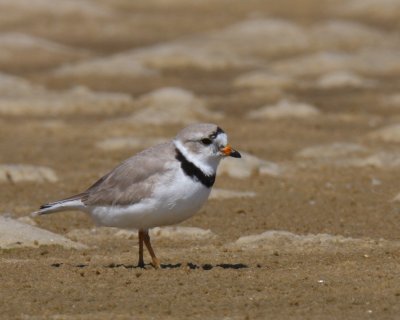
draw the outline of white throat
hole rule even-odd
[[[192,163],[197,167],[205,174],[209,176],[215,175],[216,173],[217,168],[221,159],[222,158],[215,157],[217,158],[212,158],[202,159],[191,153],[185,148],[181,142],[177,140],[173,140],[173,142],[175,146],[182,154],[186,159]]]

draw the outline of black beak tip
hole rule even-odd
[[[235,150],[234,149],[230,155],[232,157],[237,158],[241,158],[241,154],[237,151]]]

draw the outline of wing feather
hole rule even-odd
[[[155,185],[164,174],[172,169],[166,164],[174,159],[174,147],[172,142],[158,145],[148,149],[126,160],[110,172],[101,178],[84,192],[80,194],[82,202],[87,206],[92,206],[103,205],[107,206],[114,205],[129,205],[139,202],[141,199],[151,197]]]

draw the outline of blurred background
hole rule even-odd
[[[152,1],[60,0],[1,0],[0,5],[0,177],[2,191],[0,210],[18,215],[26,214],[42,202],[80,191],[123,159],[144,148],[172,137],[186,124],[199,121],[216,122],[227,131],[234,146],[254,157],[234,170],[220,169],[227,174],[220,181],[236,184],[249,191],[270,194],[265,186],[289,179],[290,184],[314,174],[324,184],[335,178],[357,181],[366,175],[367,187],[378,188],[393,186],[381,183],[382,175],[391,178],[400,165],[399,154],[400,130],[398,111],[400,107],[399,0],[309,1],[204,1],[156,0]],[[334,219],[328,230],[350,234],[354,232],[340,227],[339,219]],[[393,197],[395,190],[374,194],[374,198]],[[314,186],[305,199],[316,199]],[[281,221],[271,227],[291,229]],[[375,230],[374,234],[384,236],[388,229]],[[259,178],[238,180],[251,174]],[[306,223],[299,231],[309,231]],[[292,211],[286,214],[292,222]],[[328,225],[318,224],[323,231]],[[304,198],[303,189],[298,197]],[[244,175],[237,170],[247,170]]]
[[[259,234],[267,230],[283,230],[296,234],[314,234],[398,241],[400,225],[399,215],[400,125],[400,1],[396,0],[196,0],[0,0],[0,213],[15,218],[23,217],[43,203],[80,192],[121,161],[146,147],[171,138],[186,124],[194,122],[216,122],[228,133],[231,144],[246,155],[241,162],[224,162],[215,187],[220,190],[198,215],[183,224],[213,230],[222,240],[213,244],[218,247],[243,235]],[[91,221],[83,214],[72,212],[27,221],[82,242],[93,241],[76,231],[93,228]],[[105,234],[102,254],[106,257],[114,250],[113,235]],[[360,304],[376,299],[374,285],[368,284],[371,296]],[[119,239],[120,248],[131,249],[132,242]],[[348,299],[344,294],[335,307],[342,310]],[[375,244],[367,242],[360,247],[373,250]],[[342,249],[350,256],[358,249]],[[199,254],[201,260],[207,262],[208,256]],[[396,314],[392,303],[387,308]]]

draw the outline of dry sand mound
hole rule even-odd
[[[327,89],[350,88],[367,88],[376,86],[376,81],[371,80],[360,76],[353,72],[345,71],[335,71],[323,75],[316,81],[316,85],[318,88]]]
[[[376,48],[365,48],[355,52],[350,53],[346,53],[338,51],[321,51],[316,53],[306,54],[302,56],[298,56],[284,60],[280,60],[275,63],[272,68],[274,72],[287,74],[293,76],[317,76],[331,72],[338,71],[356,72],[372,76],[397,75],[400,73],[400,59],[391,48],[378,47]]]
[[[49,116],[79,114],[109,114],[121,109],[128,107],[133,104],[133,99],[127,94],[107,92],[94,92],[85,87],[78,87],[65,91],[52,91],[39,88],[26,86],[26,90],[24,92],[21,84],[19,91],[12,94],[6,94],[0,98],[0,114],[8,115],[21,116],[31,115],[36,116]]]
[[[48,68],[59,64],[84,58],[89,56],[89,53],[85,50],[70,47],[52,41],[27,34],[11,32],[7,32],[5,33],[0,33],[0,67],[4,70],[19,70]]]
[[[337,12],[345,16],[350,17],[358,17],[362,18],[375,19],[379,21],[386,21],[396,19],[398,19],[398,15],[400,11],[400,5],[399,1],[395,0],[350,0],[352,1],[347,1],[337,8]]]
[[[59,245],[66,248],[83,249],[87,247],[83,245],[72,241],[62,236],[34,226],[13,219],[0,216],[0,249],[6,249],[28,247],[37,247],[43,245]]]
[[[67,233],[67,237],[74,240],[93,244],[99,241],[112,241],[113,238],[132,239],[136,239],[138,235],[137,230],[125,230],[113,228],[101,227],[89,229],[75,229]],[[150,230],[150,236],[155,239],[160,238],[166,238],[177,241],[186,240],[204,240],[216,237],[216,236],[212,231],[194,227],[173,226],[169,227],[157,227]]]
[[[309,104],[300,102],[292,102],[285,100],[280,100],[277,104],[273,105],[267,105],[257,110],[251,111],[249,112],[248,117],[250,119],[269,119],[273,120],[287,118],[298,118],[300,119],[313,117],[319,115],[320,111],[315,107]]]
[[[223,114],[208,111],[204,100],[196,96],[191,92],[180,88],[168,87],[156,90],[140,97],[135,103],[141,110],[134,113],[130,119],[133,122],[143,124],[186,124],[207,119],[220,120]]]
[[[111,10],[110,8],[102,5],[100,3],[87,0],[59,0],[55,1],[49,0],[36,0],[32,1],[28,0],[15,0],[11,1],[5,0],[0,0],[0,5],[1,11],[6,12],[14,11],[19,12],[23,12],[33,14],[49,14],[59,16],[76,14],[97,17],[109,16]]]
[[[345,237],[339,235],[319,234],[298,235],[285,231],[276,231],[272,230],[256,235],[245,236],[240,238],[229,246],[236,248],[251,249],[261,249],[274,252],[288,252],[286,253],[303,252],[312,253],[319,252],[334,253],[338,251],[357,251],[385,246],[389,244],[396,247],[400,247],[400,242],[396,241],[391,242],[384,240],[360,239]]]
[[[219,189],[214,187],[211,192],[209,199],[214,200],[222,200],[236,198],[253,198],[257,195],[256,194],[255,192],[247,191],[237,191],[233,190]]]
[[[296,156],[303,158],[321,159],[328,158],[343,158],[347,157],[348,158],[355,155],[360,155],[364,154],[368,152],[367,148],[358,144],[353,143],[341,142],[335,142],[335,143],[323,145],[319,145],[308,147],[299,151]]]
[[[108,138],[104,140],[100,141],[96,143],[96,147],[100,149],[108,151],[124,149],[142,149],[150,147],[167,141],[167,139],[165,138],[140,137],[136,136],[132,136],[130,137],[120,137]]]
[[[27,182],[51,182],[53,183],[58,181],[58,178],[55,172],[50,168],[42,166],[38,166],[23,164],[0,164],[0,182],[8,182],[12,183]]]
[[[243,179],[248,178],[253,174],[258,175],[268,175],[277,177],[282,175],[284,171],[282,167],[275,163],[258,158],[245,152],[241,152],[242,158],[240,159],[234,159],[230,158],[224,159],[219,166],[217,173],[219,175],[225,174],[233,178]]]

